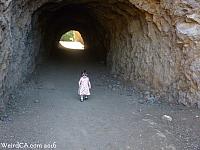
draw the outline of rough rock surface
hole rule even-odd
[[[78,31],[74,31],[74,37],[75,41],[79,42],[84,45],[84,43],[83,39],[81,35]]]
[[[110,67],[113,73],[117,74],[126,80],[135,84],[143,90],[147,90],[154,94],[173,102],[177,102],[189,106],[196,106],[200,107],[200,56],[199,52],[200,46],[200,2],[196,0],[128,0],[72,0],[42,0],[1,0],[0,3],[0,98],[0,110],[4,110],[4,105],[9,99],[9,95],[16,86],[26,78],[34,69],[36,64],[46,57],[54,47],[60,36],[68,30],[74,28],[79,31],[83,36],[86,48],[90,54],[92,54],[100,59],[107,59],[107,63]]]

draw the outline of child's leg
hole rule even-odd
[[[80,96],[80,101],[83,102],[84,98],[83,100],[83,95]]]

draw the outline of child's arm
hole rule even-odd
[[[80,77],[79,83],[79,87],[81,85],[81,81],[82,81]]]
[[[89,80],[88,81],[88,85],[91,90],[91,84]]]

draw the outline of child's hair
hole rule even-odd
[[[81,76],[88,76],[87,72],[88,71],[84,70],[81,72]]]

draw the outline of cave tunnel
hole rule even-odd
[[[180,44],[176,44],[178,38],[175,33],[177,32],[175,27],[170,19],[173,15],[161,8],[164,6],[168,7],[168,5],[161,4],[159,0],[154,0],[150,3],[134,1],[120,0],[101,0],[59,0],[55,1],[49,0],[36,2],[31,0],[23,1],[17,0],[10,3],[9,10],[11,17],[9,26],[11,42],[9,43],[11,46],[9,55],[10,59],[6,74],[4,76],[6,81],[3,87],[4,91],[10,91],[30,74],[32,73],[37,65],[47,59],[52,59],[62,55],[63,59],[68,59],[72,53],[64,54],[58,47],[61,36],[70,30],[75,30],[80,32],[83,38],[85,49],[82,53],[87,60],[90,59],[97,62],[104,62],[111,73],[121,77],[124,81],[129,81],[136,84],[142,89],[149,90],[156,94],[165,93],[173,93],[173,98],[179,95],[178,89],[186,83],[185,77],[179,78],[178,76],[181,71],[181,61],[184,56],[181,51]]]
[[[57,54],[57,46],[61,35],[70,30],[76,30],[80,32],[83,37],[85,44],[85,53],[87,53],[87,56],[94,59],[103,61],[107,62],[112,59],[108,56],[110,50],[110,54],[112,49],[114,49],[114,44],[119,42],[124,43],[130,35],[131,36],[128,30],[128,23],[130,19],[135,19],[137,24],[143,16],[142,12],[141,12],[129,2],[126,1],[122,2],[111,1],[111,2],[103,2],[98,1],[88,2],[63,2],[57,3],[49,3],[45,4],[35,11],[32,16],[32,24],[33,28],[32,32],[36,32],[36,38],[40,37],[41,41],[41,45],[40,50],[43,54],[49,54],[53,56]],[[120,47],[115,49],[123,49],[123,47],[119,46]],[[139,30],[142,31],[142,28]]]
[[[125,80],[134,81],[134,80],[143,81],[146,85],[150,85],[154,88],[161,89],[169,85],[173,78],[169,78],[165,70],[172,66],[166,62],[170,61],[164,56],[169,53],[171,44],[167,40],[166,36],[162,37],[162,34],[152,21],[152,15],[136,7],[135,5],[128,1],[118,1],[114,0],[108,1],[102,1],[96,0],[94,1],[86,0],[84,1],[58,1],[54,2],[50,1],[36,3],[32,1],[28,1],[21,4],[20,1],[13,1],[11,13],[13,13],[11,20],[12,38],[13,36],[12,46],[15,47],[12,52],[12,60],[10,68],[10,72],[18,72],[18,76],[10,74],[8,84],[12,84],[21,81],[25,76],[33,71],[35,67],[39,63],[47,58],[52,59],[60,55],[64,56],[58,48],[60,37],[69,30],[76,30],[80,32],[83,38],[85,47],[83,54],[85,58],[97,61],[103,61],[109,69],[110,68],[111,72],[120,76]],[[160,68],[159,75],[156,67]],[[14,12],[21,10],[19,14]],[[164,53],[159,49],[165,49]]]
[[[36,3],[32,1],[23,2],[23,4],[18,1],[13,1],[11,10],[12,16],[11,21],[12,37],[16,40],[11,42],[15,48],[12,53],[12,60],[16,63],[11,63],[10,71],[14,72],[17,71],[19,75],[12,77],[12,74],[9,75],[13,82],[18,82],[29,73],[33,71],[35,67],[41,61],[47,58],[52,59],[61,54],[58,45],[59,45],[59,41],[62,35],[70,30],[76,30],[80,32],[83,38],[85,50],[84,50],[83,54],[85,58],[103,62],[111,69],[113,73],[120,74],[127,78],[136,78],[141,75],[134,75],[130,69],[133,59],[136,63],[140,58],[134,58],[134,55],[139,51],[144,51],[148,46],[143,48],[143,45],[151,45],[152,40],[147,39],[147,20],[145,20],[145,13],[137,8],[131,3],[128,1],[118,1],[114,0],[108,1],[97,1],[58,1],[54,2],[50,1]],[[21,10],[20,13],[15,14],[16,10]],[[141,69],[149,69],[151,68],[145,67]],[[154,44],[150,47],[154,48]],[[23,61],[23,65],[19,63]]]
[[[33,19],[33,26],[36,30],[41,29],[41,31],[35,36],[41,36],[43,47],[44,47],[43,51],[48,51],[47,53],[51,56],[55,56],[58,52],[58,43],[61,36],[65,33],[70,30],[76,30],[80,32],[82,36],[84,41],[85,49],[84,53],[89,57],[101,61],[106,61],[107,55],[109,48],[110,41],[109,40],[111,30],[107,28],[105,23],[101,22],[95,14],[95,9],[93,5],[97,5],[94,3],[84,4],[68,4],[64,3],[58,4],[50,3],[44,5],[35,12],[32,17]],[[102,13],[105,6],[99,6],[98,9],[102,9]],[[111,4],[107,6],[107,7],[111,7],[113,5]]]
[[[200,2],[193,0],[71,0],[0,0],[0,132],[1,146],[5,143],[15,149],[24,142],[35,145],[39,142],[43,145],[56,143],[59,149],[110,149],[191,149],[200,148],[199,133],[200,111],[192,108],[185,108],[179,104],[200,108],[200,14]],[[59,42],[62,35],[71,30],[79,31],[84,41],[84,50],[80,51],[64,50],[59,47]],[[78,94],[78,83],[82,69],[87,69],[92,87],[90,96],[86,98],[84,102],[80,102],[82,95]]]

